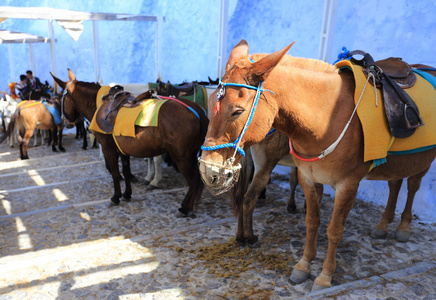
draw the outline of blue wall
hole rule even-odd
[[[164,80],[176,82],[217,78],[218,37],[220,10],[220,0],[197,0],[193,1],[173,0],[151,0],[125,1],[111,0],[99,1],[79,0],[73,1],[55,0],[32,1],[28,0],[2,0],[2,6],[38,6],[98,12],[142,14],[164,16],[161,66]],[[377,59],[393,56],[399,56],[410,62],[436,65],[435,51],[436,41],[433,37],[436,26],[436,1],[428,0],[423,1],[401,0],[397,1],[367,0],[347,1],[339,0],[331,54],[327,60],[332,63],[344,45],[350,50],[361,49],[370,53]],[[318,58],[321,28],[324,9],[324,0],[229,0],[229,15],[227,52],[242,39],[248,40],[251,52],[274,52],[296,41],[289,53],[295,56]],[[155,25],[144,22],[98,22],[100,39],[101,71],[103,82],[144,83],[155,80]],[[56,52],[56,72],[60,78],[67,79],[67,67],[73,70],[79,80],[95,81],[91,22],[86,20],[84,32],[77,43],[55,22]],[[0,45],[0,90],[6,89],[9,82],[18,80],[18,75],[31,68],[27,44],[12,45],[14,65],[17,78],[10,78],[10,74],[7,45]],[[48,21],[21,20],[14,19],[0,23],[0,29],[16,30],[48,37]],[[50,48],[48,44],[33,45],[36,61],[35,74],[43,80],[51,80]]]

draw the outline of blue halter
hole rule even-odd
[[[266,89],[262,89],[262,85],[263,81],[260,81],[258,88],[253,86],[243,84],[231,83],[224,83],[220,81],[217,94],[217,102],[219,102],[224,95],[226,86],[244,87],[250,89],[257,90],[256,93],[251,110],[246,123],[240,134],[233,143],[229,143],[211,146],[207,147],[201,146],[202,151],[208,151],[221,149],[226,148],[233,148],[236,150],[234,155],[238,152],[243,156],[245,156],[245,152],[239,145],[240,142],[252,120],[257,106],[260,95],[262,92],[266,91],[270,92],[274,94],[271,90]]]

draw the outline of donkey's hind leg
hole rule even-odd
[[[428,172],[429,168],[423,172],[413,176],[409,177],[407,183],[408,190],[407,201],[403,212],[401,217],[401,221],[399,226],[396,232],[396,240],[403,242],[407,242],[410,237],[410,228],[409,226],[412,220],[412,207],[415,195],[418,190],[419,190],[423,176]]]
[[[19,142],[20,148],[20,156],[22,160],[27,159],[29,159],[28,153],[27,153],[29,141],[33,134],[34,129],[28,129],[24,132],[23,136],[20,131],[20,136],[22,136],[22,137]]]
[[[188,191],[182,202],[181,206],[178,210],[177,215],[183,217],[187,217],[190,215],[188,213],[195,209],[195,208],[198,203],[202,193],[204,185],[201,179],[197,161],[197,156],[195,152],[189,157],[178,157],[173,153],[169,154],[173,160],[176,164],[178,169],[185,179],[189,187]]]
[[[146,182],[148,181],[149,183],[147,187],[148,190],[151,190],[160,188],[160,182],[162,179],[162,156],[160,155],[152,158],[148,158],[149,165],[148,169],[150,173],[148,173],[146,179],[145,177]]]
[[[389,190],[389,195],[387,204],[385,210],[379,223],[375,227],[371,233],[371,237],[378,239],[385,238],[388,233],[388,225],[393,222],[394,219],[396,206],[399,193],[402,185],[403,179],[393,180],[388,182]]]

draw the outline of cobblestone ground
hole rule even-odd
[[[423,224],[415,217],[411,227],[413,233],[409,242],[400,244],[392,237],[399,215],[392,226],[391,231],[386,240],[374,240],[369,237],[370,231],[382,215],[383,208],[357,200],[346,222],[346,230],[337,252],[337,269],[333,281],[334,287],[319,293],[309,293],[315,277],[321,270],[327,247],[326,229],[333,206],[333,199],[325,194],[322,200],[322,220],[318,241],[318,255],[312,266],[312,277],[301,285],[290,285],[288,279],[293,266],[302,256],[305,230],[304,217],[304,198],[301,190],[297,189],[298,213],[288,214],[285,207],[289,191],[285,188],[286,176],[274,174],[268,188],[266,205],[255,209],[255,230],[260,242],[255,248],[239,247],[233,241],[236,224],[227,195],[215,197],[205,191],[194,216],[187,218],[176,218],[175,214],[186,192],[185,180],[170,167],[163,167],[162,189],[149,191],[143,183],[147,165],[143,159],[132,158],[132,171],[141,181],[133,185],[133,200],[116,207],[108,207],[112,191],[112,180],[106,170],[98,149],[82,150],[80,141],[74,139],[72,134],[64,137],[66,153],[55,153],[47,146],[29,148],[29,160],[21,161],[17,149],[0,143],[0,299],[293,299],[301,297],[310,299],[436,299],[436,292],[433,284],[436,268],[435,224]]]

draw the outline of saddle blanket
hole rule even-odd
[[[124,136],[135,137],[135,125],[143,127],[152,126],[156,127],[158,123],[158,115],[161,105],[167,100],[157,99],[147,99],[149,100],[144,100],[142,104],[133,108],[122,107],[118,112],[115,122],[114,128],[112,132],[105,132],[100,129],[95,119],[97,114],[94,114],[89,129],[95,132],[106,134],[111,134],[115,136]],[[96,113],[102,102],[101,97],[107,94],[110,88],[105,86],[100,89],[96,99],[97,107]]]
[[[375,166],[384,162],[387,155],[398,155],[419,152],[436,146],[436,88],[421,76],[417,76],[417,81],[413,87],[404,90],[414,101],[418,107],[424,125],[417,128],[414,134],[407,138],[395,138],[391,135],[385,114],[382,93],[376,88],[378,103],[377,107],[374,88],[369,82],[363,94],[362,99],[357,109],[357,113],[362,125],[364,136],[364,162],[374,160]],[[367,79],[360,66],[354,64],[347,60],[343,60],[334,65],[338,68],[348,68],[353,71],[356,85],[354,97],[357,104]]]
[[[44,104],[44,105],[50,113],[52,116],[56,125],[60,125],[61,123],[61,119],[60,112],[55,108],[48,105],[44,102],[37,101],[33,100],[24,100],[26,101],[22,101],[17,104],[17,108],[21,108],[21,109],[29,107],[35,105]]]
[[[61,116],[59,111],[54,107],[49,105],[45,102],[42,102],[47,109],[53,117],[54,121],[56,125],[60,125],[62,120],[61,121]]]

